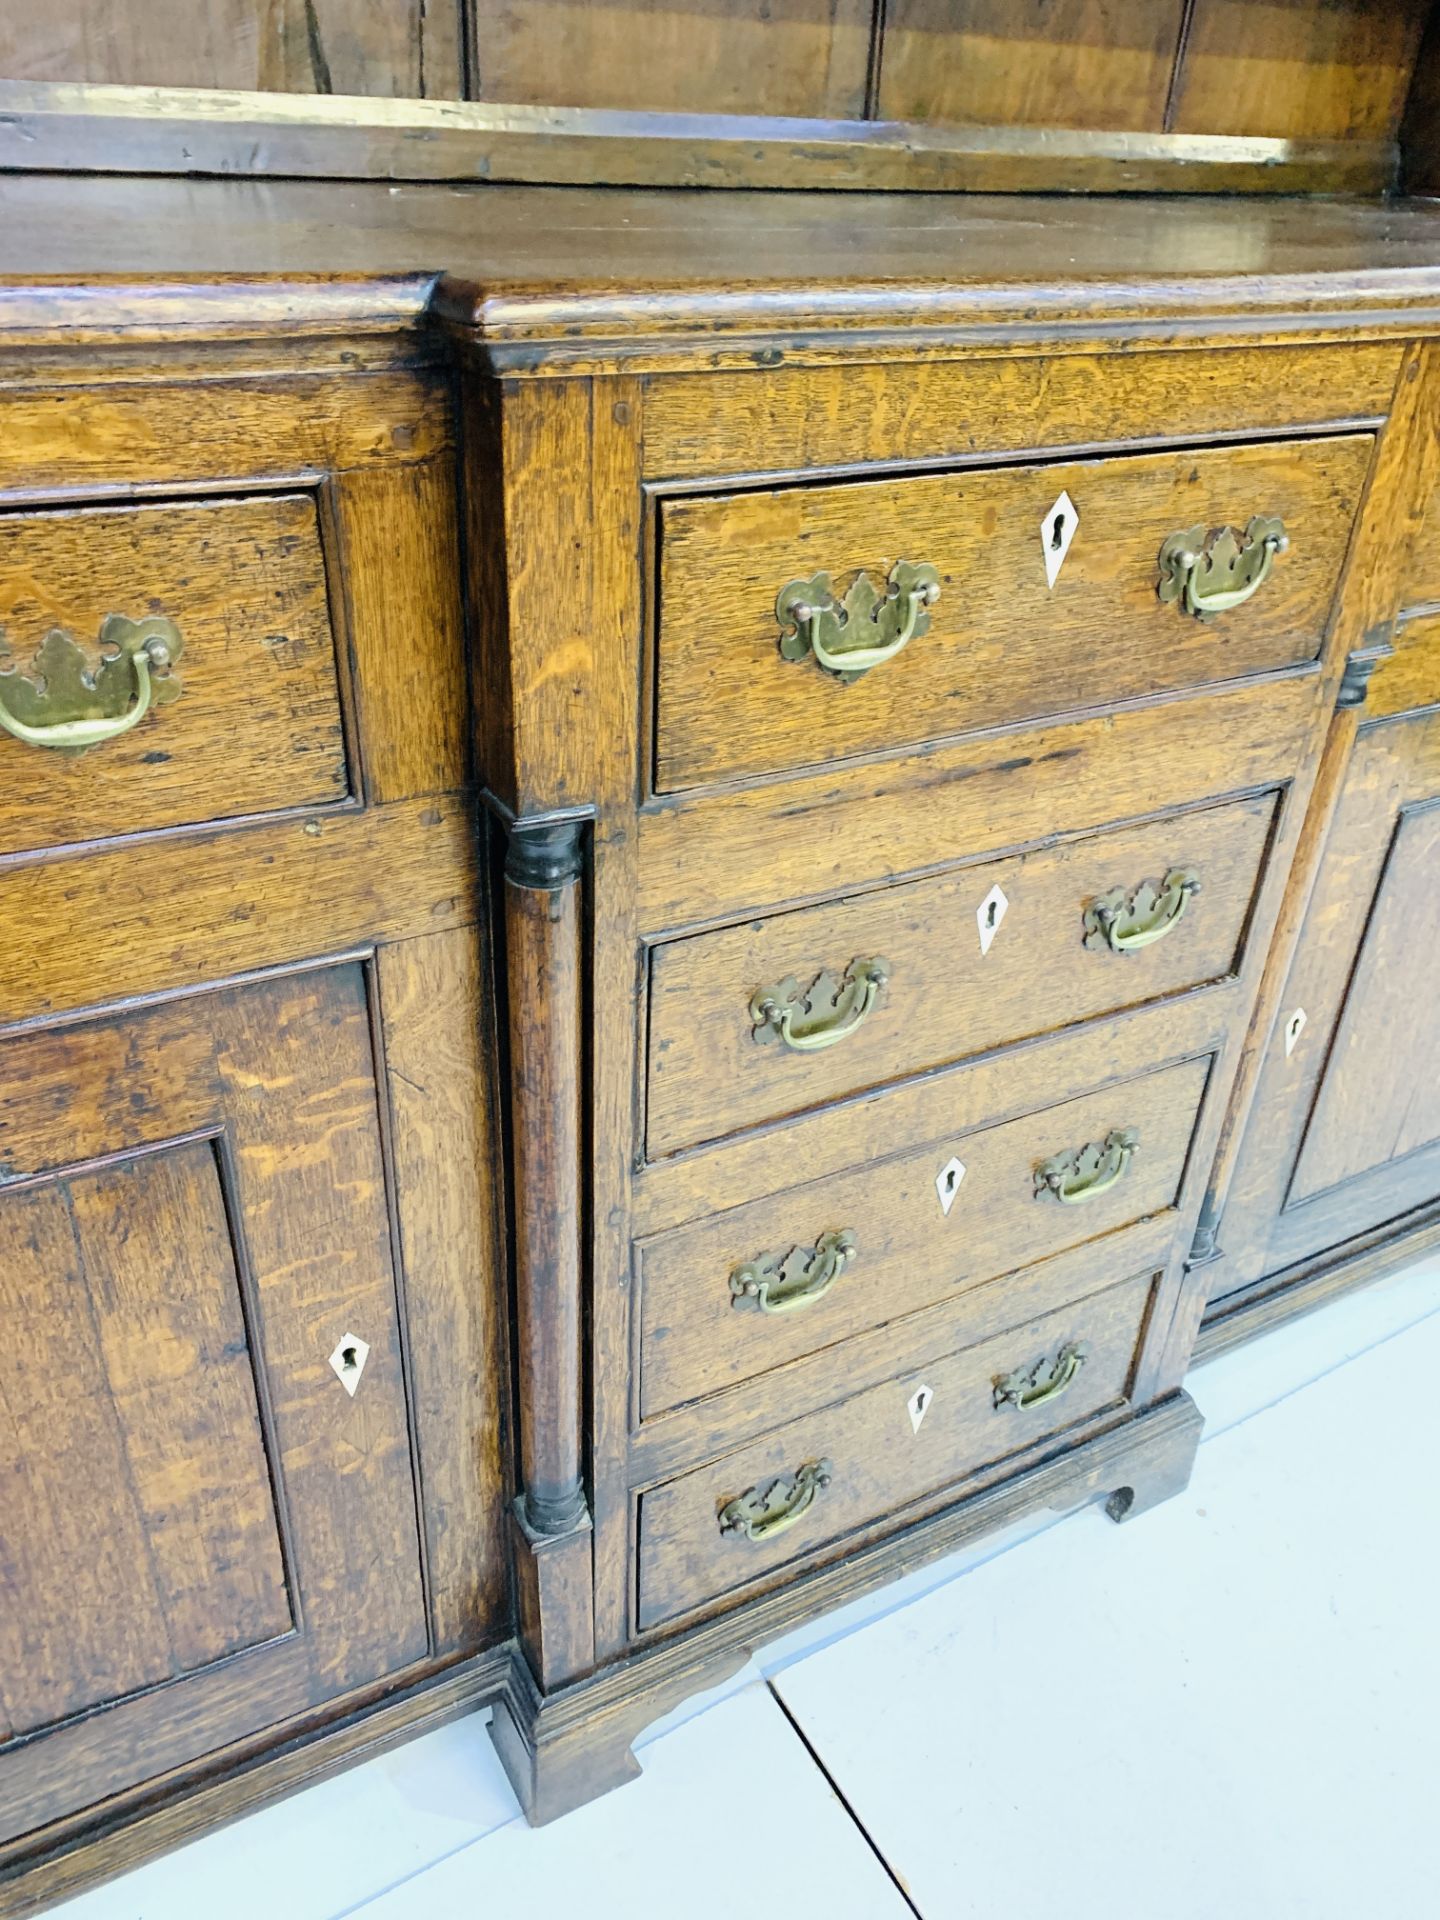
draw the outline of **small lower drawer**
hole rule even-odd
[[[647,1491],[640,1500],[638,1622],[642,1630],[702,1607],[834,1543],[1074,1424],[1126,1402],[1155,1278],[1145,1273],[973,1347],[928,1360],[914,1371],[788,1424],[752,1446]]]

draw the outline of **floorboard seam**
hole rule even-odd
[[[767,1677],[765,1684],[772,1698],[861,1838],[872,1853],[908,1910],[918,1920],[925,1919],[903,1882],[863,1823],[854,1807],[783,1697]]]
[[[401,1888],[421,1878],[426,1874],[472,1848],[479,1846],[507,1827],[518,1824],[524,1816],[517,1814],[439,1854],[381,1887],[375,1889],[330,1915],[328,1920],[350,1920]]]

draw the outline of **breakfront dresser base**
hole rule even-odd
[[[1128,1420],[961,1501],[926,1520],[807,1575],[801,1575],[754,1601],[556,1691],[542,1692],[523,1653],[515,1657],[491,1721],[491,1734],[530,1824],[543,1825],[634,1779],[641,1770],[632,1748],[638,1733],[684,1701],[733,1677],[757,1646],[1033,1513],[1099,1503],[1114,1522],[1126,1522],[1182,1492],[1189,1482],[1204,1421],[1191,1396],[1180,1391]]]
[[[1440,889],[1440,208],[991,201],[637,194],[552,200],[548,190],[333,185],[146,181],[82,194],[38,177],[5,187],[0,254],[0,964],[0,1381],[4,1548],[0,1568],[0,1920],[13,1920],[456,1712],[483,1708],[529,1820],[540,1825],[636,1776],[635,1738],[782,1634],[1026,1516],[1094,1503],[1127,1520],[1187,1486],[1202,1422],[1183,1385],[1206,1310],[1205,1354],[1440,1240]]]

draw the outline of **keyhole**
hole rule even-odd
[[[1063,541],[1063,532],[1065,524],[1065,515],[1063,510],[1056,514],[1052,527],[1051,550],[1057,552],[1061,549]]]
[[[928,1408],[930,1394],[922,1389],[916,1396],[916,1410],[918,1415],[923,1415]]]
[[[954,1169],[948,1169],[945,1178],[946,1195],[953,1195],[957,1187],[957,1175]]]
[[[341,1362],[342,1368],[346,1371],[354,1371],[358,1366],[358,1352],[354,1346],[347,1346],[342,1349]]]
[[[1293,1016],[1289,1024],[1289,1036],[1292,1044],[1298,1039],[1301,1028],[1301,1022],[1298,1016]]]
[[[993,931],[997,923],[998,903],[992,900],[987,903],[986,912],[986,928]]]

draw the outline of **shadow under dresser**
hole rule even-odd
[[[481,1705],[531,1819],[547,1820],[633,1774],[635,1733],[788,1626],[1031,1509],[1097,1502],[1125,1521],[1185,1485],[1201,1425],[1182,1384],[1191,1359],[1433,1235],[1440,1108],[1402,1079],[1415,968],[1428,969],[1437,736],[1440,210],[1334,201],[986,198],[104,179],[34,175],[0,182],[0,1215],[0,1909],[18,1914],[442,1717]]]

